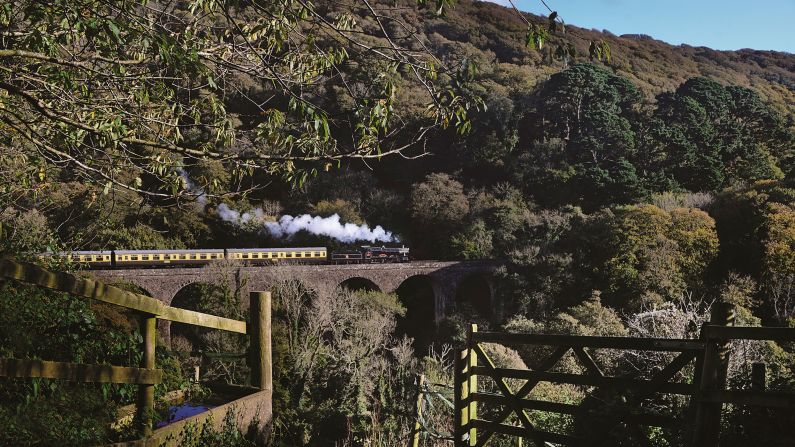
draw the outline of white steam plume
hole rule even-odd
[[[382,242],[399,242],[399,240],[392,232],[384,230],[380,225],[372,229],[366,224],[358,225],[350,223],[341,223],[338,213],[328,217],[312,216],[308,214],[296,216],[284,215],[276,222],[270,221],[262,222],[264,229],[276,238],[290,238],[300,231],[306,231],[312,234],[331,237],[345,243],[352,243],[357,241]],[[220,218],[236,225],[243,225],[262,220],[265,214],[260,207],[245,213],[232,209],[226,204],[222,204],[217,207],[217,212]]]
[[[197,202],[201,205],[205,205],[207,200],[204,190],[193,182],[190,178],[186,170],[181,167],[177,167],[176,170],[185,183],[185,188],[191,193],[197,195]]]
[[[335,214],[327,218],[305,214],[297,217],[286,215],[281,217],[278,222],[266,222],[265,227],[275,238],[290,237],[299,231],[304,230],[312,234],[328,236],[343,242],[350,243],[357,241],[384,242],[398,241],[391,232],[384,230],[380,225],[372,229],[366,224],[358,225],[350,223],[341,223],[339,214]]]
[[[223,220],[239,226],[241,225],[245,225],[253,221],[262,220],[265,215],[261,208],[256,208],[248,212],[242,213],[229,207],[227,204],[223,203],[217,207],[217,214]]]

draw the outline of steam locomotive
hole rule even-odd
[[[331,252],[331,257],[326,247],[268,248],[236,249],[153,250],[80,251],[60,253],[56,255],[70,258],[73,262],[91,268],[118,268],[175,266],[203,266],[213,261],[225,259],[238,260],[247,265],[263,265],[301,263],[357,264],[366,263],[401,263],[410,262],[409,247],[384,247],[362,246],[357,248]],[[50,252],[40,256],[53,256]]]

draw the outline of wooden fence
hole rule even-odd
[[[166,320],[250,335],[252,386],[264,390],[272,390],[271,337],[271,292],[251,292],[251,325],[245,322],[169,306],[154,298],[131,292],[93,280],[66,273],[52,272],[35,265],[2,259],[0,263],[0,280],[12,280],[120,306],[137,311],[141,316],[141,331],[143,338],[143,357],[139,368],[107,365],[94,365],[36,360],[0,358],[0,377],[25,378],[46,378],[82,382],[115,383],[133,383],[139,385],[136,412],[136,420],[144,437],[151,435],[154,410],[154,385],[162,382],[162,370],[155,368],[156,319]]]
[[[479,332],[476,325],[471,325],[466,347],[455,360],[455,441],[456,447],[486,445],[496,432],[516,438],[519,446],[523,439],[531,439],[537,447],[553,445],[582,446],[612,445],[608,434],[619,425],[628,436],[621,445],[650,445],[643,427],[684,428],[684,436],[692,446],[718,447],[723,403],[778,408],[795,409],[795,395],[762,391],[764,386],[757,385],[752,390],[726,390],[731,339],[795,341],[795,329],[750,327],[733,327],[734,309],[723,302],[712,307],[711,321],[703,326],[700,339],[671,339],[581,336]],[[667,364],[646,378],[607,376],[594,359],[593,352],[600,350],[669,352]],[[484,350],[482,343],[546,346],[551,352],[533,370],[498,368]],[[589,419],[593,425],[586,440],[569,434],[548,432],[535,427],[530,415],[536,411]],[[591,387],[593,399],[583,399],[579,405],[526,398],[540,382]],[[689,397],[689,408],[677,417],[643,410],[642,401],[665,394]],[[580,374],[553,372],[553,368],[570,352],[584,372]],[[754,365],[754,383],[764,382],[764,365]],[[525,382],[515,391],[507,379],[521,379]],[[484,392],[484,385],[493,385],[498,392]],[[676,381],[677,377],[690,377],[690,381]],[[520,425],[507,423],[512,416]],[[692,367],[692,374],[683,374]],[[488,381],[479,384],[479,377]]]

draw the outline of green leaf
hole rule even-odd
[[[118,42],[120,39],[120,30],[117,25],[114,22],[110,21],[108,22],[107,23],[108,27]]]

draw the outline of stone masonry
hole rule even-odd
[[[241,291],[242,301],[246,307],[250,291],[269,291],[279,280],[298,279],[319,293],[330,293],[347,280],[363,279],[372,283],[382,292],[395,292],[403,282],[413,277],[427,277],[433,289],[435,314],[434,319],[438,321],[454,308],[456,294],[463,281],[469,277],[481,275],[491,285],[490,277],[499,264],[480,261],[452,262],[425,261],[397,264],[352,264],[346,265],[306,264],[256,266],[243,266],[223,262],[202,267],[177,267],[138,269],[93,270],[88,273],[95,278],[109,283],[120,282],[132,283],[146,291],[150,295],[169,305],[180,290],[193,283],[227,284]],[[169,328],[165,327],[160,330],[163,336],[168,337]]]

